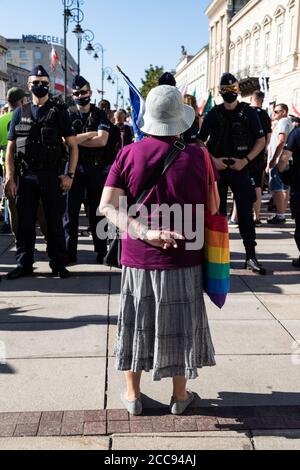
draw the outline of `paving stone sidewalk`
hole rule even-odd
[[[71,268],[73,279],[60,280],[51,278],[43,240],[38,237],[35,276],[10,283],[3,279],[0,289],[0,448],[49,448],[148,449],[221,448],[249,449],[272,448],[300,448],[300,273],[292,268],[290,260],[298,255],[293,238],[293,222],[289,221],[283,228],[270,228],[265,225],[257,230],[259,259],[267,266],[268,274],[262,278],[243,271],[243,249],[237,229],[231,229],[232,271],[232,291],[224,309],[220,312],[207,300],[208,313],[217,355],[217,367],[200,370],[198,380],[189,384],[196,394],[194,406],[186,416],[176,418],[169,415],[168,407],[171,391],[171,380],[153,383],[149,374],[144,375],[142,383],[145,399],[145,416],[132,420],[121,407],[119,395],[124,384],[122,375],[114,369],[113,351],[119,300],[120,272],[96,264],[90,238],[80,238],[79,265]],[[4,274],[14,267],[14,248],[11,236],[0,235],[0,271]],[[1,361],[1,355],[5,355],[5,361]]]

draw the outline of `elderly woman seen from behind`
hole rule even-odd
[[[190,128],[195,118],[195,111],[189,106],[184,105],[181,94],[176,87],[163,85],[151,90],[148,96],[142,132],[150,137],[125,147],[119,154],[109,174],[103,194],[100,209],[102,213],[123,232],[127,232],[122,240],[122,262],[121,307],[119,317],[116,350],[116,368],[125,372],[127,389],[120,397],[129,414],[138,415],[142,413],[142,398],[140,386],[142,372],[152,370],[154,382],[170,376],[173,380],[173,395],[171,399],[171,414],[182,414],[194,399],[193,393],[187,390],[187,381],[198,377],[198,368],[215,365],[214,349],[209,328],[203,296],[202,275],[203,241],[199,243],[204,231],[203,206],[208,204],[212,213],[216,213],[218,208],[208,185],[208,177],[202,148],[186,145],[162,177],[162,168],[166,156],[180,135]],[[120,202],[120,198],[127,196],[127,208],[132,206],[149,182],[149,178],[154,178],[156,182],[143,203],[143,217],[132,218]],[[167,224],[164,212],[169,210],[174,212]]]

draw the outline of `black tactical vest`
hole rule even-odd
[[[102,115],[103,112],[92,103],[90,107],[90,112],[86,121],[84,122],[77,108],[70,108],[69,113],[72,124],[76,134],[81,134],[89,132],[97,132],[98,128],[103,116]],[[89,148],[79,145],[79,164],[94,165],[102,165],[105,151],[103,147],[95,148]]]
[[[250,129],[249,121],[245,111],[249,105],[243,102],[238,104],[238,106],[231,114],[227,113],[227,115],[231,117],[227,119],[222,110],[223,105],[216,106],[213,110],[216,121],[215,125],[213,128],[207,145],[210,152],[215,158],[229,157],[242,159],[248,155],[254,144],[254,139]]]
[[[30,103],[21,107],[21,119],[19,124],[15,126],[16,137],[16,161],[22,171],[27,170],[49,169],[56,170],[59,172],[63,170],[66,158],[66,153],[62,138],[61,114],[62,106],[54,101],[53,104],[41,120],[35,120],[33,117]]]

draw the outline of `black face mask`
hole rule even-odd
[[[238,98],[238,94],[236,93],[231,92],[227,92],[227,93],[222,94],[222,96],[225,102],[231,104],[229,103],[233,103]]]
[[[91,99],[90,97],[86,97],[84,98],[79,98],[74,100],[76,105],[83,107],[87,106],[90,103]]]
[[[44,98],[49,92],[49,85],[33,85],[31,89],[31,92],[38,98]]]

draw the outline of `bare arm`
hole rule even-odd
[[[66,143],[70,150],[70,155],[69,172],[74,173],[76,172],[76,170],[78,162],[79,154],[78,149],[77,140],[75,136],[70,136],[65,139]]]
[[[248,154],[247,156],[250,160],[254,160],[264,149],[266,145],[266,141],[265,137],[261,137],[255,141],[255,143],[252,149]]]
[[[94,137],[86,141],[81,144],[83,147],[90,148],[98,148],[105,147],[107,144],[109,136],[109,133],[105,131],[98,131],[97,136]]]
[[[65,141],[68,146],[70,150],[69,172],[71,173],[75,173],[76,171],[77,166],[78,162],[78,147],[77,143],[76,138],[75,136],[65,137]],[[71,191],[70,190],[72,186],[73,182],[73,181],[68,175],[63,175],[59,177],[61,181],[61,189],[65,192]]]
[[[132,217],[128,216],[127,212],[120,208],[120,198],[125,196],[124,190],[117,188],[105,187],[102,194],[102,198],[100,204],[100,211],[110,222],[121,230],[121,232],[125,232],[129,233],[131,237],[142,240],[147,243],[153,246],[164,249],[177,248],[176,239],[184,240],[184,237],[178,233],[165,230],[160,231],[158,230],[149,230],[148,227]]]
[[[277,147],[273,157],[271,161],[269,163],[269,168],[274,168],[276,164],[276,162],[278,158],[281,154],[285,145],[287,138],[287,134],[283,133],[281,134],[279,134]]]
[[[79,145],[93,138],[98,136],[98,132],[94,131],[96,132],[89,132],[81,134],[76,135],[76,140],[78,145]]]
[[[6,171],[6,178],[7,180],[13,178],[14,178],[15,172],[14,157],[16,150],[16,141],[8,141],[8,143],[6,153],[6,159],[5,163]]]
[[[15,178],[15,172],[14,157],[16,150],[16,142],[14,141],[9,141],[7,146],[6,157],[5,166],[6,164],[6,185],[5,192],[7,193],[8,197],[15,198],[16,198],[17,194],[17,185],[16,187],[14,176]]]
[[[266,144],[265,151],[267,154],[269,146],[271,139],[272,133],[268,133],[270,134],[267,134],[266,140]]]
[[[288,163],[292,156],[292,152],[287,150],[284,150],[280,157],[280,158],[279,162],[277,166],[278,166],[279,172],[283,172],[285,169]]]

